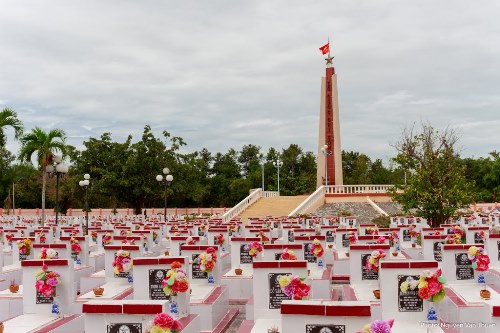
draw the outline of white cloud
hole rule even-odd
[[[477,136],[477,127],[468,125],[477,121],[498,122],[500,65],[497,60],[500,50],[500,23],[497,18],[500,2],[486,1],[480,5],[462,0],[388,0],[355,2],[346,0],[305,2],[296,0],[242,1],[102,1],[92,0],[69,4],[63,0],[3,0],[0,15],[0,102],[17,110],[27,129],[37,126],[44,128],[60,127],[66,130],[71,144],[81,148],[84,139],[110,130],[116,139],[125,139],[130,133],[139,138],[145,124],[150,124],[159,135],[163,129],[185,139],[191,151],[206,147],[214,153],[252,143],[267,148],[272,146],[280,148],[295,142],[307,150],[316,151],[320,80],[324,72],[324,64],[318,49],[330,35],[339,84],[342,142],[344,149],[364,152],[373,157],[385,158],[395,153],[389,144],[397,139],[403,127],[428,120],[437,127],[459,126],[463,134],[462,144],[469,155],[482,156],[497,148],[500,136],[493,130]],[[8,149],[17,150],[19,145],[9,137]]]

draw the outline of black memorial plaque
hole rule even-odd
[[[453,235],[454,233],[452,228],[448,228],[447,230],[447,234],[449,235]]]
[[[479,244],[484,244],[484,240],[481,236],[481,233],[479,232],[475,232],[474,235],[474,243]]]
[[[441,262],[442,260],[442,247],[444,243],[443,241],[433,242],[433,248],[434,260]]]
[[[397,284],[398,292],[398,302],[399,312],[423,312],[423,299],[420,298],[418,294],[418,288],[413,289],[412,291],[409,287],[406,293],[403,293],[400,288],[401,284],[408,279],[412,279],[418,281],[420,276],[416,275],[398,275],[398,286]]]
[[[333,325],[313,324],[306,324],[306,333],[344,333],[346,332],[345,327],[345,325]]]
[[[279,228],[279,222],[274,222],[273,226],[274,226],[275,229]]]
[[[28,255],[27,254],[23,254],[19,253],[19,261],[23,261],[28,259]]]
[[[378,275],[378,271],[368,270],[366,267],[366,263],[368,260],[371,254],[361,254],[361,264],[362,280],[378,280],[379,276]]]
[[[199,229],[198,230],[198,236],[204,236],[205,232],[203,230]]]
[[[208,277],[208,273],[206,272],[201,271],[200,266],[197,262],[197,259],[199,254],[193,254],[192,257],[192,278],[195,279],[207,279]]]
[[[253,261],[253,257],[249,254],[249,250],[247,244],[243,244],[241,245],[240,246],[240,264],[251,264]]]
[[[348,223],[350,227],[353,227],[354,223],[354,221],[352,220],[348,220]]]
[[[281,289],[279,283],[279,278],[282,276],[291,276],[291,273],[269,273],[269,309],[280,309],[281,302],[284,300],[291,300],[292,298],[291,296],[287,296]]]
[[[369,230],[368,232],[368,228],[365,228],[364,231],[365,236],[366,235],[370,235]]]
[[[497,241],[497,245],[498,255],[498,259],[500,262],[500,241]]]
[[[108,324],[107,327],[107,333],[142,333],[142,324],[140,323],[114,323],[112,324]]]
[[[304,260],[305,260],[310,263],[316,263],[317,261],[317,259],[311,251],[311,249],[312,243],[304,243]]]
[[[163,280],[166,276],[168,269],[149,269],[149,299],[154,300],[166,300],[170,299],[170,296],[165,295],[162,285]]]
[[[405,222],[404,218],[400,218],[400,224],[405,224]]]
[[[290,242],[294,242],[295,237],[294,236],[294,231],[293,233],[290,229],[288,232],[288,241]]]
[[[114,277],[119,278],[127,278],[129,274],[128,272],[121,272],[117,274],[114,271]],[[114,255],[115,260],[116,260],[117,254],[116,252]]]
[[[474,270],[471,266],[472,264],[471,260],[469,260],[467,253],[456,253],[455,255],[456,271],[456,276],[457,280],[473,280],[474,278]]]
[[[278,261],[282,259],[282,253],[275,253],[275,260],[279,260]]]
[[[73,261],[76,261],[78,256],[78,253],[74,251],[71,252],[71,257]]]
[[[411,237],[410,230],[408,229],[404,229],[403,232],[403,241],[411,241]]]
[[[47,297],[42,293],[38,292],[36,292],[36,304],[52,304],[53,302],[53,296]]]
[[[326,242],[330,242],[331,243],[335,241],[335,237],[333,233],[333,231],[329,230],[327,231],[326,232]]]
[[[350,244],[349,243],[349,235],[347,233],[343,233],[342,236],[342,247],[347,248],[348,248]]]
[[[179,255],[182,255],[182,250],[181,249],[182,245],[183,245],[187,244],[184,242],[183,243],[179,243]]]

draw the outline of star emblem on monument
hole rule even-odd
[[[333,62],[334,56],[332,56],[328,55],[325,59],[326,63],[326,65],[333,65]]]

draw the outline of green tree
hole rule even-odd
[[[53,157],[56,153],[64,153],[66,148],[65,143],[66,136],[64,131],[59,129],[53,129],[47,132],[37,126],[29,132],[20,137],[21,147],[19,156],[19,160],[32,163],[32,157],[36,152],[36,158],[39,168],[42,173],[42,226],[45,221],[45,197],[47,178],[45,170],[48,164],[52,163]]]
[[[400,203],[405,211],[414,210],[421,216],[432,219],[432,225],[440,225],[455,213],[457,209],[468,206],[472,201],[471,189],[473,185],[465,178],[465,165],[461,160],[456,148],[458,137],[454,130],[448,128],[444,132],[439,132],[429,125],[423,125],[420,133],[415,133],[413,128],[403,131],[402,138],[395,146],[398,153],[394,160],[403,170],[407,170],[409,175],[406,186],[398,183],[392,192],[394,200]]]
[[[6,145],[7,137],[5,131],[5,127],[10,127],[14,130],[16,139],[22,135],[23,129],[23,123],[19,120],[16,112],[9,108],[5,108],[0,111],[0,148]]]

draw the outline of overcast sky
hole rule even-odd
[[[95,0],[76,1],[60,0],[0,0],[0,109],[7,106],[16,110],[28,130],[36,126],[46,129],[61,128],[67,132],[69,143],[81,149],[84,140],[110,131],[116,140],[123,141],[130,133],[138,140],[145,124],[150,124],[158,136],[164,129],[187,141],[186,152],[207,148],[212,152],[224,152],[231,147],[239,149],[245,144],[257,144],[266,150],[270,147],[283,148],[294,142],[307,150],[316,151],[319,114],[320,79],[324,74],[324,60],[318,48],[330,38],[334,63],[338,77],[342,149],[366,152],[370,157],[387,159],[396,153],[390,144],[396,142],[403,128],[424,121],[440,128],[450,125],[459,128],[464,155],[478,157],[500,148],[500,1],[420,0],[237,1]],[[8,148],[14,152],[19,148],[9,129]]]

